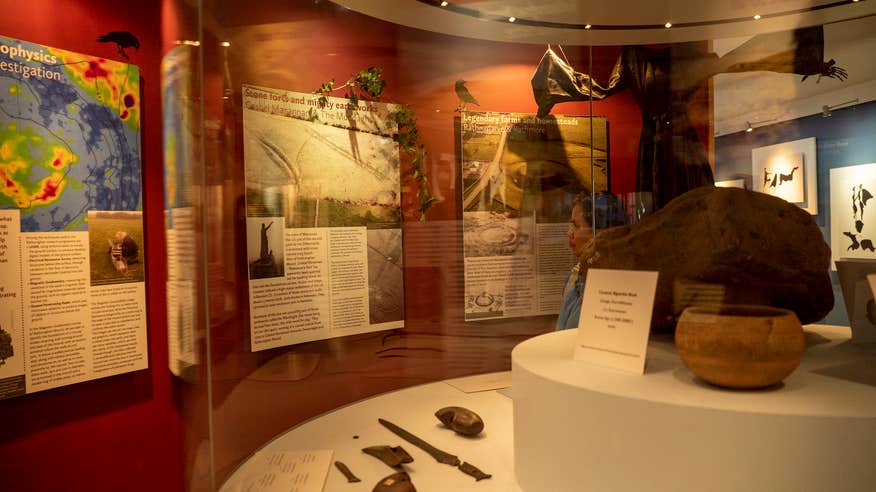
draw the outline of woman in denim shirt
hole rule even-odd
[[[623,206],[615,196],[607,193],[594,196],[585,191],[576,195],[571,215],[571,221],[568,231],[568,244],[574,255],[580,258],[586,245],[593,239],[597,230],[624,224],[625,218]],[[579,320],[584,286],[584,276],[579,273],[580,264],[576,263],[569,273],[566,278],[560,310],[556,326],[557,330],[576,328]],[[595,222],[593,219],[595,209]]]

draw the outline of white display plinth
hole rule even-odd
[[[849,344],[849,328],[809,324],[805,327],[809,344],[800,367],[780,384],[765,390],[739,391],[716,388],[695,378],[681,363],[671,338],[650,341],[645,375],[631,374],[591,365],[572,358],[577,331],[570,330],[539,336],[517,345],[512,354],[515,461],[516,481],[525,492],[670,490],[675,491],[871,491],[876,489],[876,348]]]

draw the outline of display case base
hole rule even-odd
[[[808,345],[800,366],[782,384],[756,391],[725,390],[700,381],[683,366],[671,338],[651,337],[645,375],[626,373],[573,360],[576,329],[539,336],[517,345],[512,354],[515,471],[519,487],[526,492],[669,490],[676,491],[871,491],[876,481],[876,348],[849,344],[849,327],[806,325]]]

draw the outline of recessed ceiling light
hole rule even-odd
[[[672,27],[672,23],[671,22],[667,22],[664,26],[666,27],[664,28],[670,28]]]
[[[226,47],[230,47],[231,45],[231,43],[227,41],[224,41],[220,43],[221,46]]]
[[[754,21],[755,20],[757,20],[761,19],[761,15],[757,14],[753,16]]]
[[[591,29],[592,25],[591,27],[591,24],[586,24],[584,28],[587,29]]]
[[[449,3],[446,1],[442,1],[440,4],[441,7],[446,7]]]
[[[508,18],[508,21],[512,23],[516,21],[517,20],[515,16],[514,18],[513,16]]]

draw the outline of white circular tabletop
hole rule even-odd
[[[632,399],[708,409],[766,414],[823,417],[876,418],[876,344],[856,345],[849,341],[849,327],[823,325],[808,325],[804,327],[807,337],[807,347],[799,367],[779,385],[761,390],[735,390],[718,388],[696,378],[681,362],[672,339],[652,336],[647,350],[645,375],[639,375],[596,366],[572,359],[577,330],[565,330],[529,339],[516,346],[512,356],[516,369],[527,371],[536,377],[578,388]]]

